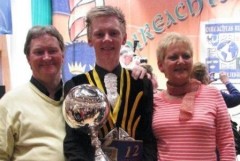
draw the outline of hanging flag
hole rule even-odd
[[[1,3],[0,8],[0,34],[12,34],[12,24],[11,7],[11,1],[9,0],[0,0],[0,5]]]
[[[63,71],[62,75],[63,77],[63,81],[65,82],[70,79],[74,76],[80,74],[81,74],[92,69],[95,65],[95,58],[94,49],[87,44],[89,43],[83,42],[71,42],[73,43],[66,44],[65,56],[64,58]]]
[[[70,13],[69,3],[71,3],[67,0],[52,0],[52,5],[53,13],[56,14],[62,14],[69,15]]]
[[[52,25],[52,5],[51,1],[47,0],[31,0],[31,5],[32,21],[32,26],[39,25],[45,26],[50,25]]]
[[[65,53],[62,77],[63,75],[63,81],[65,82],[70,79],[74,76],[88,71],[94,67],[95,63],[95,53],[94,48],[89,46],[86,40],[86,29],[85,18],[87,11],[96,5],[95,2],[99,2],[99,0],[78,0],[74,1],[64,0],[52,0],[53,10],[53,16],[56,22],[63,22],[65,21],[69,23],[64,26],[62,24],[59,27],[59,23],[53,24],[61,31],[68,31],[66,33],[62,32],[65,40],[69,40],[65,44],[66,50],[65,48]]]

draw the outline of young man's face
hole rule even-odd
[[[90,37],[88,40],[89,44],[94,47],[96,55],[96,63],[98,64],[107,63],[118,64],[119,60],[121,45],[124,45],[126,41],[126,34],[124,33],[120,23],[116,17],[112,16],[108,17],[106,16],[102,16],[94,19],[93,18],[91,29]]]

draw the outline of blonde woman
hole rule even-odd
[[[157,140],[158,154],[158,161],[165,161],[169,160],[174,161],[216,161],[216,146],[219,152],[220,161],[235,161],[235,151],[233,135],[230,122],[230,118],[226,106],[219,90],[213,87],[202,85],[199,81],[190,78],[193,62],[193,49],[190,41],[186,36],[176,33],[168,33],[160,43],[157,48],[157,57],[159,70],[163,73],[168,80],[166,85],[167,89],[154,96],[153,130]]]

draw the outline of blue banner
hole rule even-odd
[[[70,14],[70,11],[69,0],[52,0],[52,9],[53,13],[56,13],[68,15]]]
[[[63,81],[65,82],[70,79],[74,76],[88,71],[92,69],[95,65],[95,52],[93,48],[88,45],[88,43],[84,42],[71,42],[73,43],[66,44],[65,54],[63,68]]]
[[[220,23],[214,23],[206,24],[204,30],[205,31],[207,54],[205,60],[206,63],[208,67],[209,73],[212,73],[213,75],[217,75],[221,72],[226,72],[233,83],[239,83],[240,77],[240,63],[239,65],[240,59],[240,53],[239,55],[240,48],[239,44],[240,36],[240,23],[222,23],[218,22]]]
[[[0,0],[0,34],[12,34],[12,24],[11,7],[11,1],[9,0]]]

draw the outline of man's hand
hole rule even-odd
[[[229,81],[229,79],[226,73],[225,72],[221,72],[220,75],[220,80],[221,80],[223,84],[227,84]]]
[[[150,80],[151,78],[151,76],[148,72],[147,74],[147,70],[143,67],[139,65],[135,65],[132,70],[132,76],[135,80],[139,79],[143,79],[145,77],[143,76],[147,76]]]

